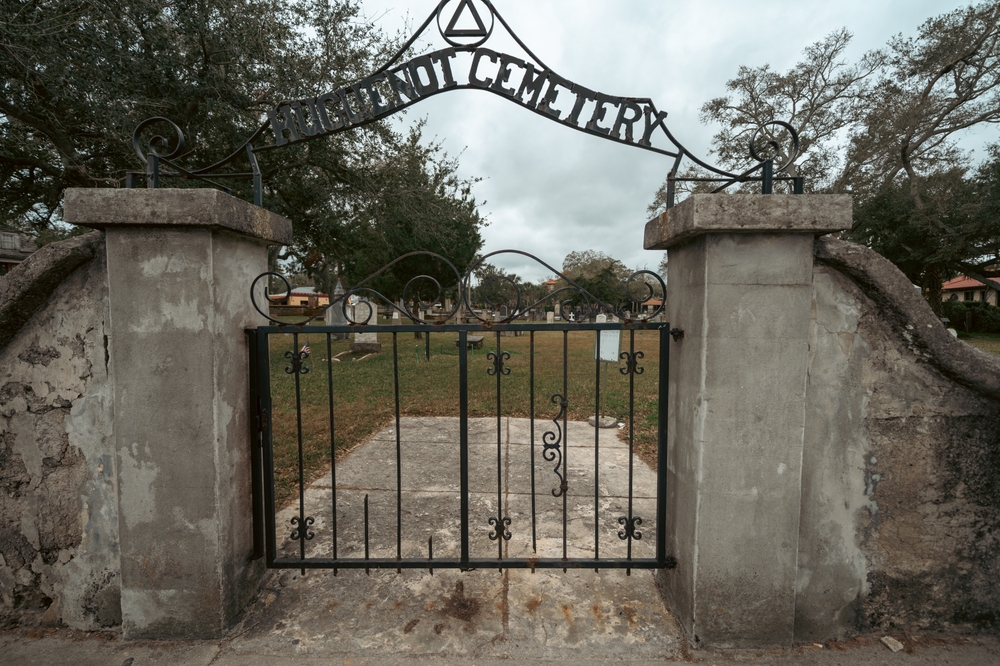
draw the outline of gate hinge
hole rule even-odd
[[[258,433],[263,433],[267,426],[268,418],[267,410],[262,408],[260,404],[260,400],[258,399],[257,409],[256,409]]]

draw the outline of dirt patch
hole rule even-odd
[[[477,599],[473,597],[466,597],[464,591],[464,583],[460,581],[455,584],[455,590],[452,595],[445,599],[443,606],[443,613],[450,617],[468,622],[474,620],[481,610],[481,602]]]

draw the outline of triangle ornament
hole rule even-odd
[[[486,37],[489,33],[479,13],[471,0],[461,0],[444,33],[444,37]],[[461,29],[457,27],[458,22],[466,8],[468,8],[477,26],[476,28],[467,28]]]

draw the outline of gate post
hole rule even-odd
[[[658,572],[659,582],[685,632],[695,645],[717,647],[788,647],[793,641],[810,325],[812,319],[813,237],[851,227],[850,195],[788,195],[696,194],[646,224],[644,248],[669,251],[668,321],[685,333],[671,348],[669,388],[667,550],[679,560],[676,569]]]
[[[105,230],[109,289],[110,334],[106,340],[106,359],[113,388],[123,629],[126,638],[208,638],[221,636],[256,593],[263,573],[263,560],[250,561],[253,551],[249,419],[249,373],[246,328],[264,323],[252,308],[249,291],[252,280],[267,269],[267,245],[291,242],[291,225],[286,219],[213,189],[71,189],[66,192],[65,219],[71,223]]]

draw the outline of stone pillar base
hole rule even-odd
[[[267,270],[267,245],[292,241],[289,221],[215,190],[142,190],[68,189],[64,217],[71,223],[105,229],[109,288],[110,332],[107,344],[113,387],[114,425],[117,471],[123,629],[126,638],[210,638],[222,636],[257,592],[263,571],[263,560],[251,561],[252,535],[248,377],[248,354],[244,329],[265,323],[251,306],[249,290],[254,277]]]
[[[814,236],[850,227],[851,217],[849,195],[694,195],[646,225],[646,249],[669,249],[668,322],[684,331],[684,337],[671,346],[668,505],[668,551],[678,557],[677,569],[659,573],[659,581],[691,642],[699,646],[756,648],[789,646],[793,643],[806,387],[811,314]]]

